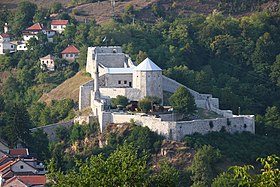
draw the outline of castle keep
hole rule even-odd
[[[110,100],[118,95],[126,96],[130,101],[137,101],[146,96],[156,96],[163,99],[163,91],[174,93],[179,86],[185,86],[163,75],[162,74],[162,69],[156,65],[153,61],[147,58],[138,65],[134,64],[128,55],[123,53],[121,47],[115,46],[107,47],[88,47],[86,70],[91,74],[92,80],[80,86],[79,103],[79,109],[81,110],[87,107],[92,107],[92,114],[96,116],[99,122],[101,133],[109,123],[123,123],[128,122],[132,119],[139,125],[148,126],[151,130],[163,135],[167,138],[175,140],[179,140],[186,135],[197,132],[203,134],[213,131],[219,131],[223,129],[231,133],[247,131],[255,134],[255,124],[253,115],[233,115],[231,110],[219,110],[219,98],[213,98],[211,94],[201,94],[186,87],[194,97],[197,107],[212,111],[224,117],[215,119],[184,121],[174,121],[171,114],[164,114],[159,117],[149,116],[134,115],[123,113],[113,113],[109,110]]]

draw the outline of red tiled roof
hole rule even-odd
[[[18,176],[20,180],[26,184],[26,183],[34,185],[44,185],[46,182],[46,176],[44,175],[32,175],[28,176]]]
[[[15,176],[9,179],[4,182],[4,185],[6,185],[11,182],[17,179],[17,176]]]
[[[79,53],[80,51],[73,45],[71,45],[66,48],[61,52],[62,54],[69,53]]]
[[[9,150],[9,154],[13,156],[25,156],[29,155],[28,149],[26,148],[17,148],[15,149],[11,149]]]
[[[8,35],[10,34],[2,33],[0,34],[3,38],[11,37]]]
[[[52,20],[51,25],[67,25],[69,21],[67,20]]]
[[[12,165],[18,161],[10,161],[0,166],[0,172],[1,172],[8,168]]]
[[[6,155],[3,155],[0,159],[0,163],[1,163],[7,159],[8,158],[10,158]]]
[[[28,31],[38,30],[42,30],[43,28],[41,24],[39,23],[37,23],[31,26],[26,29]]]

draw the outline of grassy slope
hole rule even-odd
[[[41,96],[40,101],[45,102],[49,104],[51,101],[52,100],[60,100],[66,98],[70,98],[74,100],[76,102],[78,102],[79,92],[79,86],[84,83],[92,79],[88,76],[87,76],[82,72],[78,72],[76,75],[69,79],[65,81],[61,84],[52,90],[48,93],[44,93],[42,97]]]

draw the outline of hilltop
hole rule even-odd
[[[190,0],[186,1],[164,0],[127,0],[125,1],[116,1],[115,8],[115,14],[116,18],[121,18],[126,10],[128,5],[133,5],[133,11],[135,15],[135,21],[139,20],[147,22],[154,22],[157,18],[154,13],[158,11],[165,15],[171,15],[186,16],[195,13],[207,15],[216,9],[226,15],[230,15],[238,17],[250,14],[255,11],[265,10],[276,11],[278,10],[278,0],[266,0],[255,2],[249,2],[245,1],[238,5],[233,1],[229,1],[225,3],[219,3],[218,1],[210,0],[204,1]],[[90,3],[79,3],[73,4],[72,0],[60,0],[60,2],[64,8],[64,10],[81,22],[93,20],[100,24],[108,21],[112,19],[113,12],[111,2],[109,1],[101,1]],[[12,10],[16,8],[18,3],[23,0],[2,0],[0,4],[2,7],[7,8]],[[28,0],[31,2],[36,4],[39,8],[50,8],[52,3],[58,1],[52,0],[47,1],[41,0]]]

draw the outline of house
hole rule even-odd
[[[54,56],[49,54],[50,55],[48,55],[44,57],[40,58],[40,65],[42,69],[46,69],[45,68],[50,71],[54,71],[55,69],[55,67]]]
[[[70,23],[69,22],[68,20],[52,20],[51,25],[51,29],[60,33],[61,33],[65,30],[66,26]]]
[[[24,31],[23,32],[23,37],[24,41],[28,41],[29,39],[34,38],[38,39],[37,33],[38,34],[39,32],[43,32],[47,37],[49,42],[52,42],[53,39],[52,39],[55,34],[55,31],[50,29],[44,28],[42,24],[38,23],[35,23],[35,24],[29,27]]]
[[[80,52],[74,45],[70,45],[61,52],[62,56],[62,58],[67,60],[67,61],[71,62],[75,61],[75,59],[79,56]]]
[[[3,185],[5,187],[12,187],[10,186],[19,187],[31,187],[29,186],[36,187],[41,187],[45,186],[46,182],[46,176],[36,175],[32,176],[15,176],[5,181]]]
[[[28,50],[27,45],[27,41],[12,41],[11,43],[15,45],[16,47],[15,46],[16,51],[24,51]]]
[[[16,148],[14,149],[10,149],[9,151],[9,155],[12,157],[16,158],[21,157],[25,157],[29,156],[29,150],[26,148]]]
[[[10,37],[9,35],[5,33],[1,33],[0,36],[0,54],[10,53],[15,51],[15,45],[10,42]]]
[[[45,170],[40,170],[27,163],[23,160],[22,159],[19,159],[15,160],[9,161],[4,164],[0,166],[0,181],[6,180],[12,178],[13,176],[32,175],[45,175]]]

